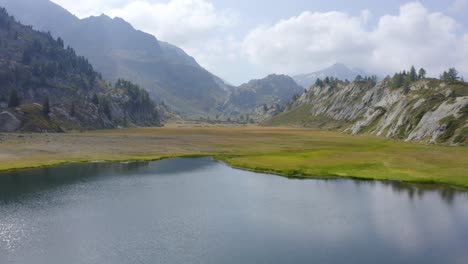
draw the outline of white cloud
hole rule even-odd
[[[458,45],[462,41],[462,37],[457,33],[458,27],[456,21],[451,18],[440,13],[430,13],[419,3],[410,3],[401,7],[399,16],[383,16],[380,20],[377,29],[371,33],[371,41],[375,44],[375,48],[371,54],[373,66],[381,70],[396,70],[401,69],[413,64],[427,67],[434,73],[441,71],[449,66],[455,66],[462,58],[458,52]]]
[[[283,20],[272,26],[260,26],[249,33],[244,40],[244,51],[253,63],[261,65],[274,71],[286,72],[305,71],[315,68],[327,66],[335,62],[338,58],[345,63],[353,61],[365,55],[365,51],[369,49],[368,33],[363,29],[369,13],[365,12],[359,17],[353,17],[341,12],[314,13],[305,12],[300,15],[287,20]]]
[[[151,34],[163,41],[179,46],[192,56],[203,66],[209,70],[227,77],[232,81],[239,82],[245,78],[245,71],[243,78],[238,68],[241,64],[245,70],[245,59],[241,57],[241,40],[228,32],[238,24],[238,15],[232,10],[216,8],[210,0],[84,0],[80,1],[72,0],[51,0],[69,9],[81,18],[104,13],[112,17],[120,17],[131,23],[136,28]]]
[[[92,15],[99,15],[110,9],[120,6],[124,5],[124,4],[129,2],[129,0],[78,0],[80,1],[74,0],[50,0],[64,7],[65,7],[77,16],[81,18],[88,17]]]
[[[454,19],[441,13],[431,13],[421,4],[416,2],[407,4],[402,6],[398,15],[394,16],[387,15],[380,18],[377,26],[369,31],[367,23],[368,12],[364,12],[359,16],[351,16],[342,12],[313,13],[305,12],[299,16],[280,21],[273,26],[260,26],[250,32],[245,39],[243,44],[244,50],[251,62],[270,70],[289,73],[308,72],[318,69],[335,62],[341,62],[354,66],[360,66],[371,72],[386,73],[395,72],[413,65],[427,67],[430,73],[435,74],[450,66],[456,66],[463,72],[468,72],[467,47],[468,35],[464,35],[459,32],[460,27]]]
[[[449,11],[453,13],[467,12],[466,11],[466,10],[468,7],[468,0],[455,0],[449,8]]]
[[[428,11],[421,3],[415,2],[404,5],[400,8],[399,14],[373,17],[372,21],[379,21],[375,25],[370,23],[372,14],[365,9],[360,15],[351,15],[345,12],[304,12],[300,15],[281,20],[271,25],[259,25],[243,36],[242,29],[246,26],[234,11],[217,8],[210,0],[51,0],[70,10],[81,18],[102,13],[123,18],[139,29],[154,35],[159,39],[179,46],[197,59],[204,67],[237,83],[261,74],[273,72],[290,74],[314,71],[338,62],[366,69],[367,71],[382,74],[392,73],[413,65],[426,67],[431,75],[438,75],[442,70],[455,65],[463,74],[468,75],[468,34],[460,32],[461,28],[454,19],[441,13]],[[447,11],[453,15],[468,7],[468,0],[452,0],[452,4]]]
[[[156,3],[146,0],[135,0],[121,7],[109,10],[105,13],[113,17],[121,17],[128,21],[136,28],[154,35],[159,39],[179,46],[196,59],[200,65],[215,73],[230,77],[236,74],[229,69],[234,67],[240,63],[241,46],[236,37],[228,34],[228,31],[234,27],[237,22],[237,16],[232,10],[221,10],[216,8],[212,3],[207,0],[171,0],[165,3],[157,2]]]
[[[119,8],[109,10],[105,13],[114,17],[120,17],[132,23],[136,28],[152,34],[160,39],[186,48],[190,44],[202,41],[212,34],[216,31],[228,28],[234,25],[236,21],[236,17],[232,12],[225,10],[217,10],[213,4],[206,0],[171,0],[165,3],[154,3],[142,0],[137,0]]]

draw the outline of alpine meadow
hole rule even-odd
[[[468,17],[468,0],[395,1],[384,3],[362,0],[347,2],[332,0],[252,1],[242,0],[107,0],[85,1],[61,0],[0,0],[0,263],[38,264],[79,263],[332,263],[468,263],[468,81]]]

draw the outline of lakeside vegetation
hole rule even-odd
[[[366,135],[353,136],[335,132],[288,128],[226,127],[167,127],[165,128],[142,128],[59,134],[0,134],[0,171],[53,165],[70,162],[108,161],[153,160],[174,157],[210,156],[225,162],[233,167],[288,176],[313,178],[328,177],[344,177],[364,179],[392,180],[423,183],[439,183],[468,188],[468,148],[426,145],[400,142],[384,138]]]

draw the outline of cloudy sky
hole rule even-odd
[[[104,13],[112,17],[119,16],[130,22],[134,27],[154,35],[159,39],[177,45],[196,58],[200,64],[229,82],[237,84],[272,73],[298,74],[312,72],[339,62],[374,73],[385,75],[414,65],[418,67],[425,66],[430,74],[436,76],[447,67],[455,66],[463,75],[468,76],[468,15],[468,0],[389,1],[359,0],[354,1],[326,0],[187,0],[52,0],[81,18]]]

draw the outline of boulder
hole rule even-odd
[[[14,132],[18,130],[21,126],[22,122],[16,117],[14,115],[7,111],[4,111],[0,113],[0,132]]]

